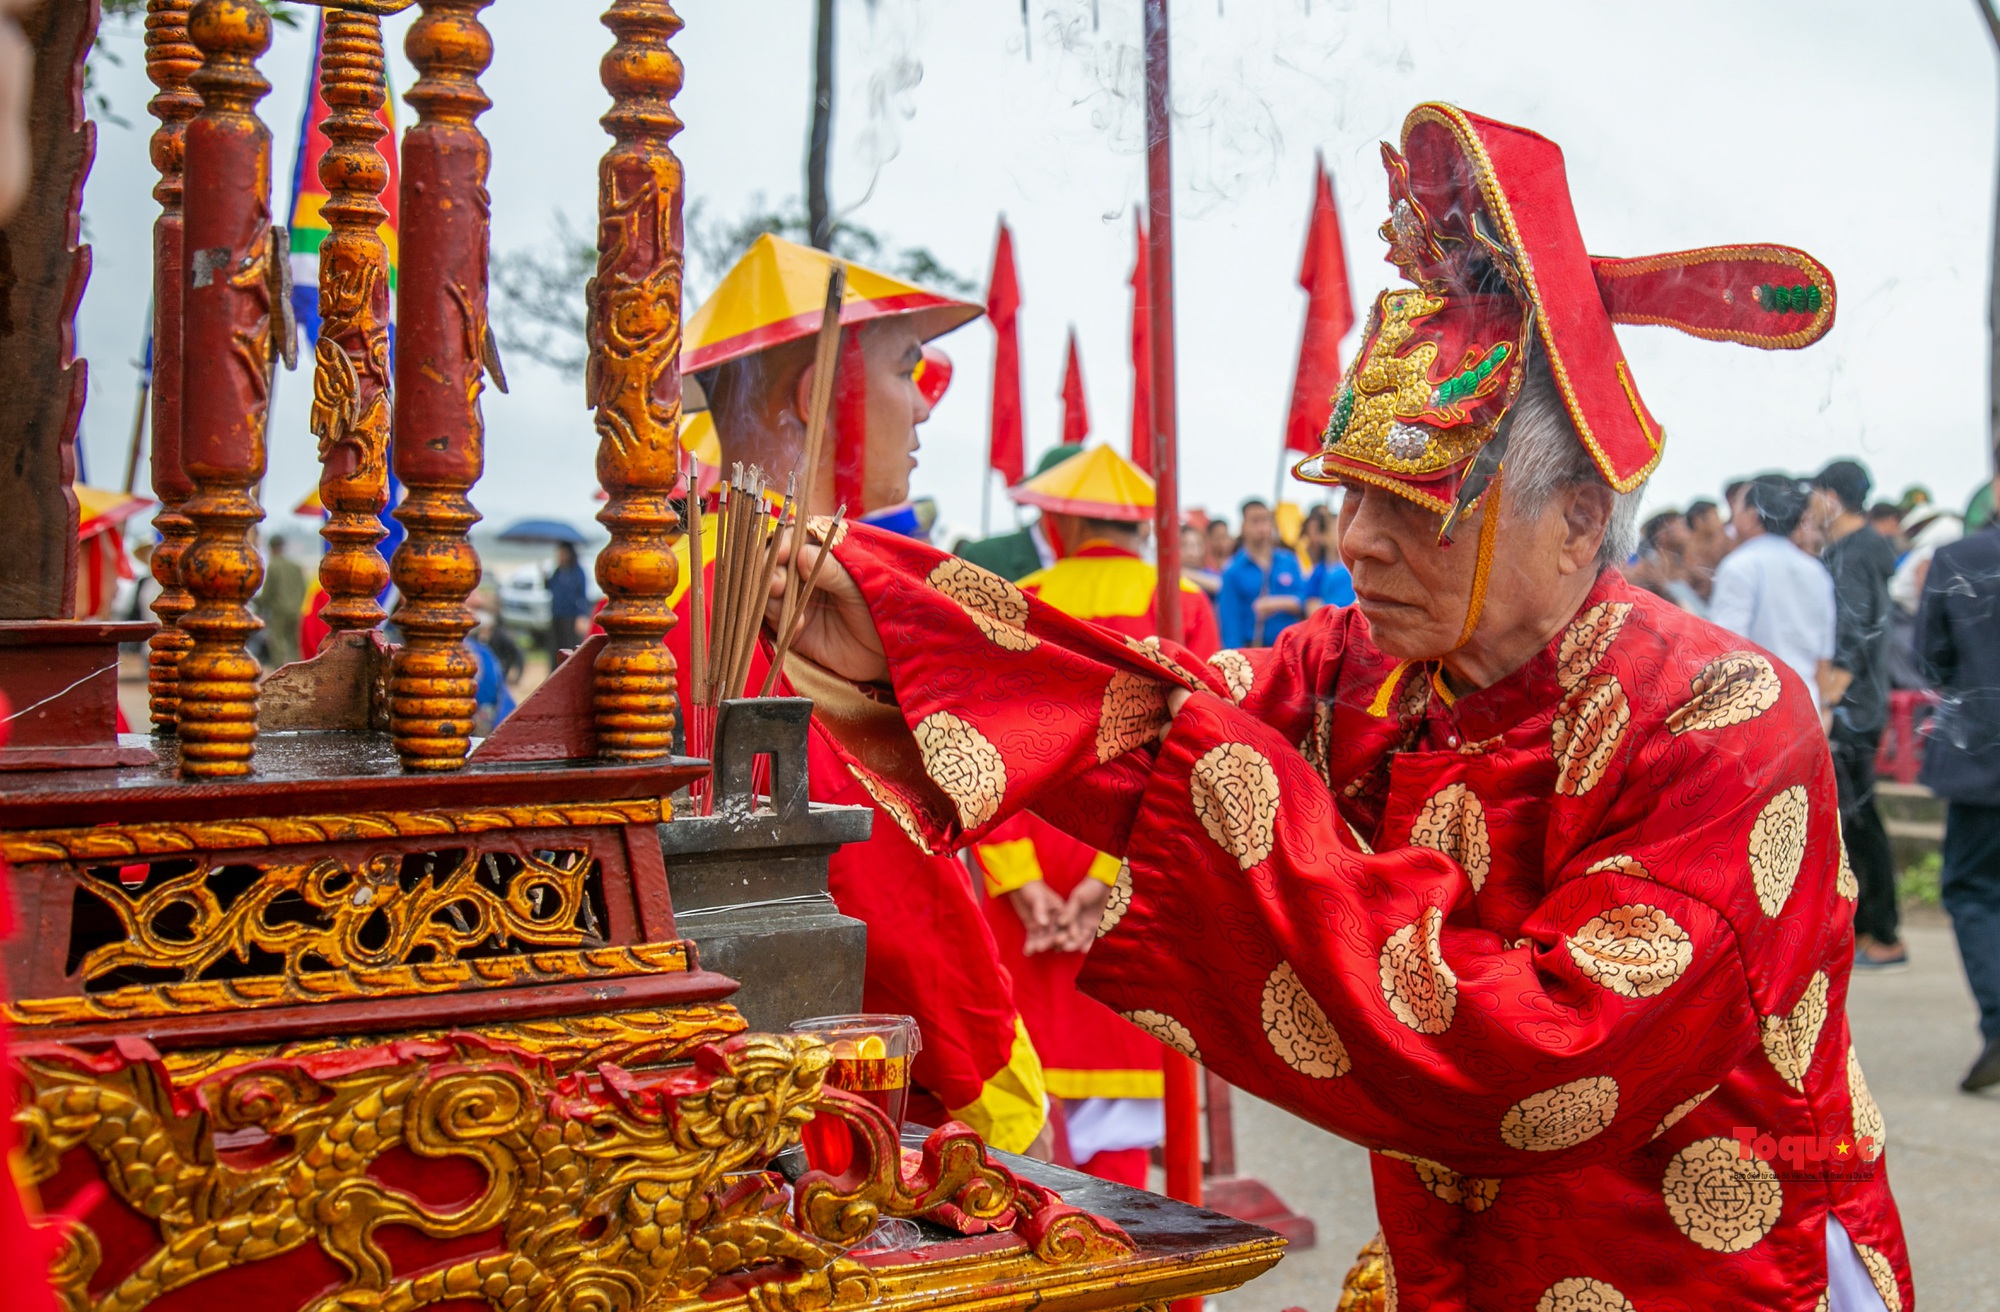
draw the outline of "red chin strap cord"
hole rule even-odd
[[[1482,614],[1487,594],[1500,515],[1502,474],[1496,472],[1481,500],[1483,517],[1479,534],[1474,577],[1464,626],[1452,650],[1460,650],[1471,640]]]
[[[864,501],[867,428],[867,370],[860,340],[859,326],[843,330],[833,398],[834,446],[834,485],[836,506],[845,506],[849,517],[858,520],[865,512]]]

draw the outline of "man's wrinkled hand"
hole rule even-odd
[[[1094,943],[1112,888],[1097,878],[1085,878],[1072,891],[1065,904],[1058,946],[1061,951],[1086,952]]]
[[[1067,904],[1042,880],[1036,878],[1010,891],[1007,895],[1026,932],[1023,955],[1034,955],[1059,946]]]
[[[789,588],[803,587],[817,566],[819,572],[792,650],[806,659],[857,684],[887,682],[890,673],[884,645],[865,600],[851,574],[828,549],[808,541],[793,551],[789,546],[781,551],[781,566],[774,574],[765,619],[774,632],[781,621],[784,595]],[[817,564],[824,553],[824,565]]]

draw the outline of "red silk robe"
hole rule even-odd
[[[891,660],[894,701],[913,735],[900,757],[875,748],[867,761],[891,813],[915,835],[948,848],[1026,806],[1085,841],[1127,857],[1131,882],[1114,898],[1080,982],[1097,997],[1239,1086],[1370,1148],[1397,1307],[1556,1311],[1746,1308],[1813,1312],[1826,1286],[1826,1219],[1836,1212],[1890,1310],[1914,1306],[1901,1227],[1880,1159],[1884,1129],[1851,1047],[1845,1016],[1855,884],[1843,861],[1831,767],[1809,693],[1770,657],[1607,574],[1549,648],[1495,686],[1453,700],[1425,666],[1402,666],[1374,649],[1358,610],[1327,608],[1260,653],[1221,653],[1209,663],[1088,628],[963,562],[858,529],[837,550],[867,597]],[[1168,688],[1199,688],[1160,743]]]
[[[965,1121],[996,1146],[1015,1152],[1028,1147],[1040,1130],[1044,1117],[1042,1071],[1013,1003],[1012,988],[964,865],[947,854],[934,856],[916,847],[901,828],[878,812],[870,839],[841,848],[831,858],[829,889],[840,911],[868,925],[863,1003],[866,1010],[915,1016],[924,1046],[913,1063],[912,1121],[937,1124],[948,1116]],[[829,743],[819,716],[809,742],[810,797],[821,804],[874,806],[867,789]],[[682,704],[687,704],[690,634],[687,591],[689,553],[685,536],[677,547],[681,581],[673,600],[678,621],[666,639],[680,672]],[[715,517],[704,518],[705,572],[712,578]],[[761,686],[769,651],[761,648],[753,657],[748,686]]]

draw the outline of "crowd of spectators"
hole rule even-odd
[[[1233,533],[1225,519],[1193,511],[1182,529],[1183,574],[1206,592],[1216,608],[1223,645],[1228,648],[1269,647],[1282,631],[1327,605],[1344,606],[1355,600],[1350,573],[1340,561],[1332,512],[1325,505],[1315,506],[1299,517],[1295,505],[1280,508],[1293,518],[1290,532],[1268,502],[1253,497],[1239,507],[1240,532]]]
[[[1977,531],[1993,518],[1990,488],[1962,515],[1943,507],[1922,488],[1910,488],[1897,501],[1871,500],[1872,478],[1861,462],[1840,458],[1807,479],[1773,472],[1728,484],[1721,504],[1705,500],[1654,515],[1643,524],[1641,549],[1625,569],[1630,581],[1751,641],[1796,671],[1820,709],[1838,787],[1842,838],[1859,888],[1855,916],[1857,971],[1892,970],[1906,965],[1892,846],[1877,804],[1876,763],[1897,691],[1936,708],[1924,741],[1922,782],[1948,802],[1941,889],[1973,991],[1980,1002],[1986,1050],[1964,1081],[1969,1091],[2000,1083],[2000,583],[2000,533]]]

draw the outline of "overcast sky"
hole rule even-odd
[[[1441,99],[1540,131],[1565,147],[1579,219],[1593,253],[1628,256],[1724,242],[1771,241],[1803,246],[1832,267],[1841,292],[1839,323],[1821,344],[1801,352],[1761,352],[1637,326],[1620,330],[1638,385],[1669,436],[1649,502],[1679,506],[1734,476],[1773,467],[1806,472],[1838,454],[1860,456],[1890,495],[1916,480],[1957,503],[1987,474],[1986,295],[1994,183],[1995,57],[1969,0],[1701,0],[1644,6],[1573,0],[1174,0],[1181,441],[1184,503],[1219,508],[1271,491],[1305,304],[1296,280],[1316,149],[1333,169],[1359,307],[1393,279],[1376,235],[1386,191],[1376,149],[1418,100]],[[1143,197],[1137,0],[1031,0],[1031,33],[1015,0],[841,0],[834,199],[860,223],[933,252],[984,287],[999,215],[1013,226],[1025,299],[1021,317],[1030,458],[1059,436],[1058,388],[1067,329],[1078,330],[1095,439],[1127,442],[1132,208]],[[724,216],[800,193],[810,91],[812,0],[683,0],[681,137],[691,196]],[[498,51],[489,75],[496,250],[544,244],[559,211],[589,229],[605,106],[596,66],[609,41],[593,0],[499,0],[487,14]],[[150,185],[141,34],[135,26],[107,37],[124,62],[101,76],[125,127],[105,122],[85,209],[96,260],[78,335],[93,372],[84,447],[94,482],[116,483],[130,426],[149,280]],[[473,497],[492,525],[534,513],[584,522],[594,513],[593,434],[579,385],[524,361],[512,362],[513,396],[487,392],[488,472]],[[981,320],[945,339],[958,379],[926,430],[915,490],[937,497],[951,525],[978,526],[993,335]],[[266,496],[277,520],[317,479],[305,372],[282,382]],[[281,193],[287,190],[310,54],[304,33],[283,32],[265,63]],[[398,93],[414,80],[400,53],[410,16],[389,20]],[[995,528],[1012,521],[996,490]]]

